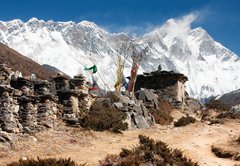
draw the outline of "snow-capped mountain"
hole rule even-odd
[[[138,49],[148,47],[147,55],[142,64],[139,72],[156,70],[161,63],[163,70],[171,70],[185,74],[189,79],[186,85],[187,91],[191,96],[199,99],[226,93],[240,88],[240,61],[239,57],[216,41],[202,28],[191,29],[191,18],[185,17],[179,20],[169,19],[165,24],[142,36],[137,38],[132,38],[124,33],[112,34],[102,29],[92,22],[84,21],[78,23],[72,22],[63,22],[45,21],[34,18],[25,23],[20,20],[14,20],[6,22],[0,21],[0,41],[30,58],[41,64],[48,64],[55,67],[71,76],[75,75],[78,73],[83,73],[91,80],[91,75],[82,69],[87,66],[97,65],[98,69],[97,75],[99,84],[106,89],[106,85],[112,89],[116,79],[117,57],[119,54],[123,54],[123,49],[126,44],[133,42],[137,45]],[[131,61],[130,55],[125,64],[124,75],[130,75]],[[132,51],[128,51],[129,56]]]

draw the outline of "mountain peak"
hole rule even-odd
[[[33,17],[26,22],[38,22],[39,20],[35,17]]]
[[[93,28],[93,29],[100,28],[93,22],[89,22],[91,21],[82,20],[84,21],[79,22],[79,24],[86,27]]]
[[[23,22],[19,19],[16,19],[9,21],[6,23],[13,25],[19,24],[23,24]]]

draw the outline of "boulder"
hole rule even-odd
[[[155,95],[148,90],[145,90],[145,94],[147,102],[148,101],[153,101],[155,97]]]
[[[240,113],[240,104],[236,105],[232,107],[231,106],[230,112],[235,113]]]
[[[0,142],[11,142],[13,139],[9,133],[2,131],[0,131]]]
[[[137,105],[136,105],[133,107],[133,111],[139,115],[142,115],[143,113],[141,106]]]
[[[125,96],[121,95],[120,98],[119,102],[123,103],[123,105],[124,105],[132,106],[136,103],[127,96]]]
[[[149,113],[149,111],[145,106],[144,104],[141,104],[141,108],[143,112],[143,114],[141,114],[145,117],[148,117]]]
[[[120,102],[114,102],[113,104],[115,108],[118,108],[116,109],[122,110],[123,106],[124,105]]]
[[[140,128],[149,128],[150,126],[145,118],[141,115],[136,115],[134,116],[134,120],[135,122],[137,127]]]

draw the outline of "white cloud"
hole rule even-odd
[[[168,37],[170,40],[176,37],[180,38],[184,40],[186,38],[187,34],[191,28],[191,24],[195,21],[198,16],[198,13],[194,12],[196,13],[191,13],[180,18],[176,19],[170,19],[164,24],[162,28],[164,28],[168,34]]]
[[[199,15],[199,13],[198,12],[194,12],[189,14],[178,18],[174,18],[170,19],[164,24],[160,26],[160,28],[165,28],[170,38],[178,37],[183,38],[185,37],[187,33],[191,28],[191,24],[195,21],[196,21]],[[158,26],[159,27],[159,25],[155,25],[151,23],[144,23],[141,25],[131,25],[121,26],[113,24],[113,25],[102,26],[104,30],[105,29],[109,32],[114,33],[118,33],[123,32],[133,37],[137,37],[142,35],[153,30]]]

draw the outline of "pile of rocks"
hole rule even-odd
[[[57,103],[51,98],[43,98],[44,102],[40,102],[37,106],[37,124],[41,126],[41,129],[45,127],[50,128],[54,128],[56,124],[56,122],[58,115],[58,111],[59,111]]]
[[[184,105],[185,103],[178,101],[173,97],[169,94],[167,90],[162,89],[160,90],[150,90],[152,94],[153,93],[156,94],[160,99],[169,103],[175,108],[178,109],[184,109]]]
[[[144,103],[145,106],[149,109],[156,109],[158,110],[159,108],[158,95],[154,93],[154,90],[150,89],[150,90],[143,88],[142,87],[139,91],[135,92],[136,98]]]
[[[0,64],[0,84],[3,85],[9,85],[10,83],[10,75],[14,72],[12,72],[11,68],[9,68],[4,64]]]
[[[149,109],[144,104],[149,105],[148,100],[139,100],[135,98],[134,99],[130,99],[130,98],[126,92],[120,92],[114,91],[110,96],[114,98],[116,102],[112,102],[112,105],[118,109],[118,110],[126,113],[127,114],[127,118],[125,122],[129,123],[128,124],[128,129],[131,130],[138,128],[148,128],[156,123],[153,116],[151,115]],[[117,98],[117,102],[116,100]]]
[[[87,105],[87,101],[85,100],[88,94],[88,91],[85,79],[82,75],[75,76],[75,77],[69,80],[68,80],[63,76],[60,75],[55,78],[54,79],[56,89],[59,102],[63,105],[64,109],[63,119],[72,124],[78,124],[78,115],[82,112],[83,112],[88,109]]]
[[[21,125],[18,120],[18,116],[19,106],[17,102],[17,100],[12,97],[13,91],[14,89],[4,85],[1,85],[0,88],[0,131],[3,130],[9,132],[19,132],[19,128],[21,128]]]
[[[232,107],[231,106],[230,112],[235,113],[240,113],[240,104],[236,105]]]
[[[18,98],[19,109],[18,112],[19,117],[19,121],[23,127],[23,131],[26,132],[36,131],[37,125],[37,107],[36,103],[37,103],[36,99],[34,97],[26,96],[22,96]]]
[[[202,111],[205,110],[205,106],[200,102],[198,100],[191,97],[186,93],[185,97],[186,95],[185,105],[185,109],[190,110],[192,112],[199,113],[200,115]]]

